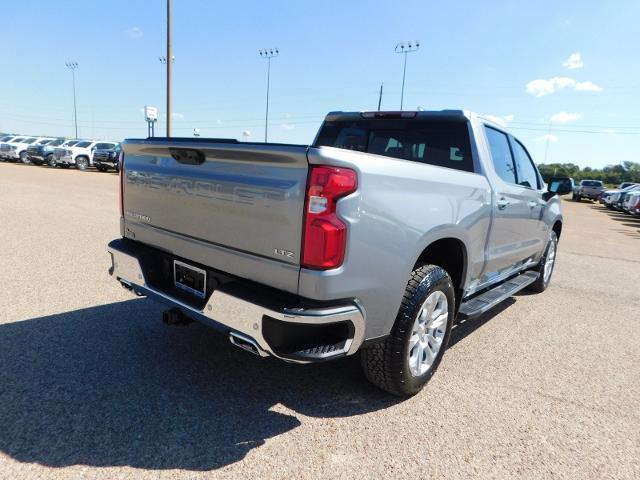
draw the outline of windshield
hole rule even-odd
[[[1,138],[0,137],[0,142],[8,141],[12,138],[14,138],[10,136],[6,136]]]
[[[30,138],[25,140],[21,143],[27,144],[31,144],[34,143],[37,139],[35,138]]]
[[[76,147],[81,148],[85,148],[89,147],[92,143],[93,142],[83,141],[76,144]]]
[[[354,119],[346,120],[328,121],[324,123],[318,136],[315,146],[327,146],[369,153],[438,166],[473,172],[473,162],[471,156],[467,122],[459,121],[448,121],[428,119]]]
[[[58,140],[54,140],[49,143],[48,142],[48,146],[59,146],[63,144],[64,142],[64,140],[62,139],[56,139]]]
[[[583,180],[581,183],[582,186],[593,187],[600,187],[603,185],[601,181],[587,180]]]
[[[46,145],[48,144],[53,140],[49,139],[44,139],[46,140],[41,140],[36,143],[39,145]]]
[[[18,143],[22,141],[26,137],[17,137],[15,138],[8,143]]]

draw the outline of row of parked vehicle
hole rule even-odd
[[[573,187],[572,200],[579,201],[586,199],[597,201],[611,209],[618,210],[636,216],[640,216],[640,183],[626,182],[620,183],[616,189],[607,189],[601,181],[595,180],[581,180],[579,184]]]
[[[112,169],[118,170],[118,160],[121,148],[120,144],[116,142],[48,137],[39,137],[8,135],[0,138],[0,160],[7,161],[21,162],[25,164],[46,165],[65,168],[73,166],[80,170],[86,170],[92,166],[101,171],[106,171]]]
[[[640,184],[627,182],[620,185],[618,189],[610,190],[605,190],[602,194],[599,199],[600,202],[609,208],[619,210],[635,216],[640,216]]]

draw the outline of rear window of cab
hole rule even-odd
[[[471,172],[474,170],[470,146],[468,123],[464,121],[455,121],[435,119],[356,119],[348,120],[327,121],[323,125],[314,146],[326,146],[369,153],[421,163]]]

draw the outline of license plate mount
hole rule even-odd
[[[206,295],[206,280],[207,272],[204,270],[194,266],[190,265],[178,260],[174,260],[173,268],[174,272],[174,285],[178,288],[202,299],[204,299]]]

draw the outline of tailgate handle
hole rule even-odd
[[[178,163],[190,165],[199,165],[205,162],[205,156],[202,151],[196,149],[182,148],[169,148],[171,155]]]

